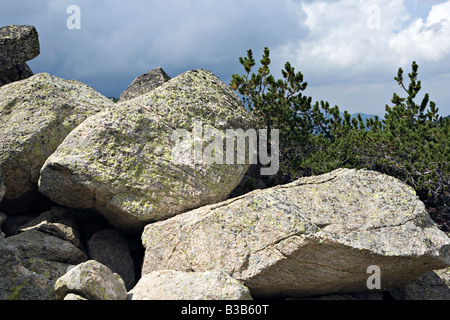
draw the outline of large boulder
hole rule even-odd
[[[171,79],[165,72],[161,67],[159,67],[144,74],[143,74],[136,78],[120,96],[119,102],[130,100],[139,96],[147,93],[160,86]]]
[[[37,30],[32,26],[27,26],[11,25],[0,28],[0,72],[9,69],[14,66],[25,63],[25,62],[34,58],[40,54],[40,49]]]
[[[127,240],[123,234],[119,231],[114,229],[106,229],[97,232],[90,238],[87,245],[90,258],[99,262],[106,266],[115,273],[119,274],[125,283],[127,290],[130,290],[135,284],[135,269],[133,259],[130,253]]]
[[[24,80],[12,83],[0,88],[0,170],[6,190],[5,200],[19,198],[31,190],[36,189],[40,170],[44,162],[55,150],[68,134],[73,129],[88,117],[114,104],[110,100],[98,93],[92,88],[78,81],[70,81],[58,78],[45,73],[41,73]]]
[[[238,281],[232,278],[223,271],[213,271],[194,273],[196,272],[184,272],[169,270],[163,270],[150,273],[141,278],[138,283],[128,294],[127,300],[253,300],[247,288]]]
[[[88,261],[80,264],[70,270],[56,281],[54,286],[56,297],[61,300],[71,293],[75,294],[81,297],[81,299],[96,300],[125,300],[127,296],[127,292],[123,281],[118,274],[112,272],[109,268],[98,262],[93,260]]]
[[[395,178],[367,170],[340,169],[320,176],[302,178],[292,183],[250,193],[224,202],[199,208],[164,221],[147,225],[142,236],[146,250],[142,272],[143,276],[157,270],[165,269],[201,272],[209,270],[223,270],[246,285],[254,297],[306,296],[346,292],[368,292],[377,276],[377,267],[381,275],[381,290],[399,287],[415,280],[428,271],[443,268],[450,265],[450,240],[431,220],[414,190]]]
[[[213,149],[206,149],[225,136],[227,129],[239,129],[246,130],[255,126],[254,121],[239,99],[229,87],[209,71],[199,69],[187,72],[165,83],[149,93],[119,104],[109,110],[96,114],[85,121],[73,131],[47,160],[42,169],[39,185],[40,191],[55,202],[71,207],[88,209],[93,208],[103,215],[111,224],[125,232],[141,231],[144,226],[151,221],[166,219],[194,208],[224,200],[239,183],[249,166],[248,162],[224,165],[212,163],[208,157],[196,157],[194,161],[192,152],[182,152],[187,145],[196,150],[205,147],[203,156]],[[179,143],[180,131],[191,138]],[[233,155],[237,153],[236,149],[226,151]],[[202,134],[202,129],[215,135]],[[184,155],[183,159],[177,159],[174,155]]]
[[[0,28],[0,86],[27,78],[34,74],[25,62],[34,58],[39,55],[40,51],[39,38],[36,29],[32,26],[23,26],[13,25]]]

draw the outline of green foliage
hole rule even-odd
[[[345,110],[342,117],[337,106],[331,108],[328,102],[321,101],[312,105],[312,98],[302,95],[307,86],[300,72],[296,73],[288,61],[282,73],[283,78],[276,81],[270,73],[269,49],[265,48],[258,73],[251,73],[255,63],[251,49],[247,53],[247,57],[238,59],[245,69],[245,74],[241,76],[234,74],[230,86],[243,96],[244,103],[260,120],[261,125],[269,129],[276,128],[280,130],[280,171],[277,177],[288,176],[293,180],[301,176],[321,174],[342,167],[372,169],[399,178],[414,188],[433,214],[433,218],[442,226],[450,230],[450,119],[440,117],[435,104],[426,93],[418,105],[416,101],[421,88],[421,83],[418,79],[418,66],[416,62],[412,62],[412,72],[408,74],[409,84],[405,84],[401,67],[394,79],[407,96],[403,97],[395,93],[391,101],[393,106],[386,106],[385,119],[373,118],[364,122],[361,116],[354,118]]]

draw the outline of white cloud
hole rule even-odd
[[[415,19],[409,26],[390,39],[389,44],[391,49],[401,60],[402,64],[415,59],[420,59],[426,61],[438,61],[444,58],[448,58],[450,51],[450,1],[444,3],[433,5],[425,22],[420,18]]]

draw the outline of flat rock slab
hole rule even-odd
[[[47,160],[41,171],[39,191],[54,201],[69,207],[87,209],[94,208],[114,226],[124,232],[141,232],[144,226],[151,221],[162,220],[201,206],[225,200],[241,180],[249,166],[249,163],[221,164],[209,163],[202,158],[197,162],[190,158],[190,163],[179,161],[172,156],[178,142],[173,136],[178,129],[192,134],[197,118],[204,128],[214,128],[224,136],[227,129],[239,129],[246,130],[255,126],[255,122],[233,91],[211,72],[199,69],[186,72],[148,93],[131,100],[116,104],[115,107],[92,116],[76,128]],[[214,141],[214,137],[200,139],[205,147]],[[238,151],[231,150],[232,155]]]
[[[289,184],[263,190],[258,190],[234,199],[190,211],[167,220],[147,225],[142,236],[143,243],[146,249],[142,275],[164,269],[201,272],[209,270],[222,270],[244,283],[250,290],[252,297],[307,296],[345,292],[367,292],[368,268],[375,265],[381,269],[381,289],[396,288],[415,280],[428,271],[444,268],[450,264],[450,239],[438,229],[426,212],[424,204],[419,200],[414,190],[395,178],[367,170],[340,169],[320,176],[303,178]]]

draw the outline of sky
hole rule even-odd
[[[419,77],[423,87],[417,102],[428,92],[443,116],[450,114],[450,1],[424,0],[324,0],[320,1],[300,0],[144,0],[0,0],[0,26],[15,24],[35,26],[39,34],[41,54],[28,63],[34,73],[46,72],[61,78],[79,80],[89,85],[107,97],[118,97],[137,76],[157,67],[162,67],[170,77],[174,77],[188,70],[199,68],[210,70],[228,85],[233,74],[244,74],[243,68],[239,63],[239,57],[246,56],[247,49],[252,49],[258,63],[266,46],[270,49],[271,71],[279,79],[285,62],[289,61],[296,71],[301,71],[308,86],[304,93],[315,101],[324,100],[352,113],[384,114],[386,104],[391,105],[393,93],[406,96],[394,79],[400,66],[404,69],[406,80],[413,60],[419,64]],[[72,11],[74,4],[80,11]]]

